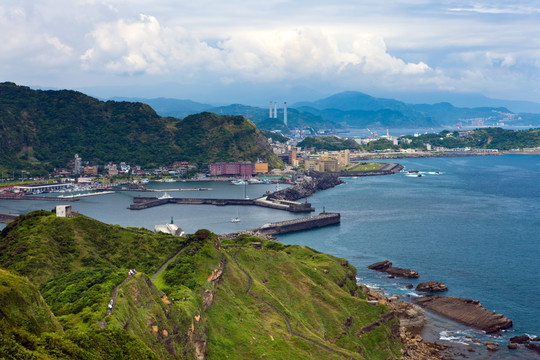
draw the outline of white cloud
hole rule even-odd
[[[333,79],[337,76],[346,75],[378,74],[384,76],[390,74],[394,76],[420,74],[431,70],[424,62],[408,63],[389,54],[382,38],[369,35],[356,35],[352,43],[342,41],[337,34],[329,34],[320,29],[306,28],[272,31],[237,32],[218,42],[216,47],[212,47],[183,28],[162,26],[155,17],[142,14],[138,20],[119,20],[113,23],[101,24],[91,34],[95,44],[80,57],[86,70],[101,71],[105,70],[114,74],[173,74],[184,71],[193,72],[203,71],[213,73],[222,78],[224,82],[245,81],[259,82],[296,79],[320,78]]]
[[[176,69],[186,69],[192,66],[196,67],[212,58],[216,50],[191,36],[185,29],[179,27],[173,28],[162,27],[156,18],[152,16],[141,14],[139,20],[127,20],[121,19],[115,22],[98,25],[90,35],[94,40],[93,46],[85,51],[81,57],[83,68],[87,70],[91,69],[98,72],[103,71],[115,74],[164,74]]]

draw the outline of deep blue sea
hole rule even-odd
[[[358,270],[358,281],[380,289],[388,294],[398,294],[402,296],[417,296],[413,291],[404,289],[406,285],[432,280],[444,282],[449,289],[447,295],[478,299],[485,308],[500,313],[513,320],[514,327],[502,335],[501,344],[507,343],[509,337],[524,334],[540,337],[540,156],[506,155],[500,156],[405,159],[394,160],[410,170],[420,170],[421,178],[404,172],[389,176],[344,178],[345,184],[316,194],[309,199],[318,212],[323,210],[341,212],[341,225],[279,236],[279,240],[287,244],[302,244],[330,254],[348,259]],[[156,224],[168,223],[171,217],[189,233],[203,227],[221,233],[260,226],[265,223],[303,216],[270,209],[254,207],[233,207],[170,205],[132,212],[126,208],[139,193],[122,192],[114,194],[90,197],[71,203],[74,210],[111,224],[151,228]],[[170,195],[177,197],[243,197],[243,187],[217,182],[151,183],[154,188],[212,187],[212,191],[169,191]],[[431,315],[434,326],[424,336],[432,340],[449,340],[468,343],[467,335],[488,339],[480,333]],[[395,266],[415,269],[421,274],[419,279],[389,279],[383,274],[365,269],[367,265],[386,259],[391,260]],[[51,209],[59,203],[38,201],[0,201],[0,212],[24,213],[34,209]],[[522,352],[510,354],[501,351],[485,358],[493,359],[536,358],[532,353]],[[274,190],[275,185],[248,185],[247,190],[250,197],[261,195],[268,189]],[[235,225],[229,220],[238,214],[242,220]]]

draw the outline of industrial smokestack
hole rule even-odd
[[[270,118],[274,117],[271,115],[273,115],[272,110],[272,101],[270,101],[269,112],[269,118]]]
[[[273,118],[277,119],[277,102],[274,102],[274,112],[273,116],[274,114]]]
[[[284,102],[284,124],[287,128],[287,104],[288,103]]]

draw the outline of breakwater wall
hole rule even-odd
[[[383,166],[377,170],[361,171],[342,171],[337,174],[341,177],[350,177],[371,176],[390,175],[395,174],[401,171],[404,167],[397,163],[388,163]]]
[[[243,234],[254,235],[267,238],[272,237],[275,235],[288,233],[312,229],[322,227],[338,224],[340,223],[340,213],[320,213],[319,215],[271,223],[268,223],[258,228],[250,229],[242,231],[219,235],[223,238],[234,238]]]
[[[229,205],[244,206],[258,206],[265,207],[292,212],[309,212],[314,211],[310,203],[305,202],[303,203],[280,200],[271,201],[264,197],[253,199],[227,199],[205,198],[167,198],[161,199],[154,197],[137,197],[133,199],[134,203],[129,206],[129,210],[141,210],[157,206],[168,204],[191,205],[206,205],[225,206]]]
[[[64,198],[41,196],[30,195],[14,196],[10,196],[2,195],[0,198],[2,200],[36,200],[49,201],[66,202],[70,202],[77,201],[80,199],[76,198]]]
[[[331,188],[343,183],[340,179],[338,173],[325,173],[310,171],[306,175],[301,183],[273,193],[268,196],[268,200],[281,200],[296,201],[310,196],[316,192]]]
[[[20,215],[4,213],[0,213],[0,223],[2,223],[6,224],[17,219],[19,216]]]

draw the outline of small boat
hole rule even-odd
[[[239,215],[238,212],[238,208],[235,210],[237,210],[236,213],[237,211],[236,217],[231,218],[231,223],[239,223],[240,221]]]
[[[231,183],[234,185],[245,185],[248,183],[245,180],[241,179],[236,179],[231,181]]]
[[[248,178],[248,183],[251,184],[263,184],[264,182],[263,180],[255,178],[250,178],[249,180]]]
[[[161,196],[157,198],[160,199],[170,199],[173,197],[171,196],[166,192],[163,192],[165,193]]]

